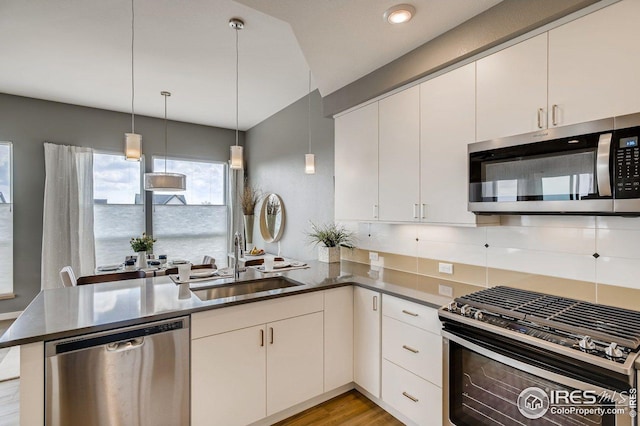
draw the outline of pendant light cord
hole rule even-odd
[[[131,116],[132,133],[135,133],[135,118],[134,107],[135,94],[134,75],[134,48],[135,30],[134,32],[135,23],[134,0],[131,0],[131,94],[131,104],[132,118]]]
[[[311,71],[309,68],[308,89],[308,132],[309,154],[311,154],[311,101]]]
[[[239,53],[238,32],[239,30],[236,26],[235,30],[236,40],[236,132],[235,136],[236,140],[236,146],[238,146],[239,140],[239,118],[238,120],[239,114]]]

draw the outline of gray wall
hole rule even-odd
[[[0,301],[0,313],[22,310],[40,291],[40,262],[42,231],[42,212],[45,178],[43,141],[71,145],[79,145],[112,152],[123,152],[124,133],[130,131],[131,115],[121,113],[15,96],[0,94],[0,141],[13,141],[14,151],[14,286],[15,298]],[[230,145],[235,143],[235,132],[231,130],[171,121],[168,126],[168,152],[170,156],[186,158],[228,161]],[[162,118],[136,117],[136,131],[143,135],[143,152],[147,158],[146,167],[150,171],[152,155],[164,155],[164,126]]]
[[[316,161],[316,174],[307,176],[304,172],[304,156],[308,151],[308,99],[307,95],[246,132],[246,144],[249,181],[265,192],[277,193],[283,200],[286,210],[286,223],[280,246],[281,255],[303,260],[317,258],[314,247],[307,245],[305,231],[310,230],[309,221],[317,223],[332,222],[334,218],[334,127],[333,119],[323,117],[321,111],[321,100],[318,90],[311,93],[311,118],[312,148]],[[259,225],[256,220],[254,231],[254,245],[274,254],[278,252],[278,244],[265,244],[260,235]]]

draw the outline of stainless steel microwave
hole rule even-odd
[[[582,214],[605,215],[640,215],[640,113],[554,128],[516,136],[470,144],[468,148],[469,184],[469,197],[468,210],[478,214]]]

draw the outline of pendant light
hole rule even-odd
[[[134,72],[134,45],[135,35],[134,31],[135,25],[134,0],[131,0],[131,125],[132,129],[131,133],[125,133],[125,159],[132,161],[140,161],[142,151],[141,147],[142,139],[141,135],[135,133],[135,125],[134,102],[135,97]]]
[[[229,26],[235,30],[236,42],[236,122],[235,145],[230,148],[230,169],[243,169],[243,147],[239,145],[239,122],[238,118],[239,114],[239,110],[238,106],[239,102],[239,60],[238,37],[238,31],[244,28],[244,22],[237,18],[232,18],[229,22]]]
[[[308,89],[308,135],[309,153],[305,155],[305,174],[315,174],[315,156],[311,152],[311,70],[309,70]]]
[[[161,94],[165,98],[164,103],[164,107],[165,111],[164,115],[165,127],[165,149],[164,172],[145,173],[144,178],[144,186],[146,191],[184,191],[186,187],[186,177],[184,174],[174,173],[167,173],[167,148],[168,144],[167,129],[167,98],[172,94],[167,91],[162,91]]]

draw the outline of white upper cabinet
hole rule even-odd
[[[500,51],[477,61],[477,131],[476,140],[480,141],[524,133],[546,128],[547,104],[547,34],[545,33]]]
[[[419,220],[419,180],[420,158],[419,154],[420,126],[420,95],[419,86],[415,86],[381,100],[379,104],[379,220],[393,222],[410,222]]]
[[[377,220],[378,190],[378,103],[373,103],[335,119],[335,219],[340,220]]]
[[[556,105],[555,124],[561,126],[640,111],[640,36],[638,32],[638,19],[640,15],[640,0],[624,0],[554,29],[549,32],[549,109]],[[549,127],[554,127],[553,118],[551,113]]]
[[[472,63],[421,84],[420,103],[421,134],[420,141],[420,175],[421,201],[420,212],[422,221],[430,223],[443,223],[476,224],[476,215],[467,211],[468,176],[467,163],[467,144],[475,141],[475,64]]]

